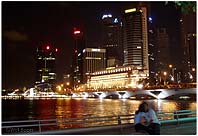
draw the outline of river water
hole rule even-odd
[[[100,116],[104,116],[124,114],[133,114],[137,110],[138,106],[142,101],[140,100],[133,100],[125,99],[127,100],[119,99],[95,99],[65,98],[49,99],[32,99],[26,100],[28,99],[18,100],[2,100],[2,121],[13,120],[42,119],[67,118],[76,118],[87,116],[91,117]],[[196,110],[196,101],[184,101],[163,100],[146,100],[153,109],[158,112],[172,112],[176,110],[184,110],[182,109]]]

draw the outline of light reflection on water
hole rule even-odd
[[[2,120],[17,120],[32,119],[36,119],[69,118],[76,118],[88,116],[88,117],[103,116],[107,116],[129,114],[134,114],[137,109],[139,105],[142,101],[138,100],[131,100],[125,99],[127,100],[117,99],[102,99],[104,100],[96,99],[72,99],[66,98],[68,99],[59,98],[61,99],[51,99],[29,100],[2,100]],[[160,100],[146,100],[149,104],[155,111],[160,112],[172,112],[176,110],[184,110],[182,109],[196,110],[197,103],[194,101],[180,101]]]
[[[109,116],[113,115],[130,114],[134,114],[137,109],[139,105],[142,101],[130,100],[122,100],[118,99],[118,100],[105,99],[101,100],[97,99],[67,99],[63,100],[61,99],[57,99],[55,114],[56,117],[72,117],[93,116]],[[178,101],[158,100],[148,100],[149,105],[156,111],[159,112],[172,112],[176,110],[188,109],[191,110],[196,110],[196,102],[182,101]]]

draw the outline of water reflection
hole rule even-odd
[[[127,100],[116,99],[118,100],[106,99],[101,100],[99,99],[72,99],[66,98],[68,99],[59,98],[61,99],[50,99],[28,100],[2,100],[2,120],[17,120],[32,119],[36,119],[69,118],[80,118],[88,116],[88,117],[103,116],[107,116],[123,114],[134,114],[136,110],[137,110],[139,105],[142,101],[136,100],[131,100],[125,99]],[[160,112],[172,112],[176,110],[180,110],[187,109],[196,111],[197,103],[193,101],[180,101],[158,100],[146,100],[149,104],[155,111]]]

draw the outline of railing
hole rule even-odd
[[[21,134],[34,133],[38,133],[42,134],[46,131],[52,130],[56,131],[65,129],[64,130],[64,131],[75,128],[81,129],[79,128],[87,128],[85,129],[93,128],[95,129],[99,127],[106,126],[104,127],[113,126],[119,126],[128,125],[133,123],[134,115],[135,114],[130,114],[128,115],[107,116],[93,117],[72,118],[59,118],[55,119],[37,120],[33,120],[13,121],[6,121],[2,122],[2,133],[5,134]],[[196,113],[195,111],[185,110],[179,110],[181,111],[169,112],[163,112],[157,114],[162,125],[166,124],[173,123],[177,124],[188,121],[195,121],[196,119]]]
[[[173,123],[178,124],[185,122],[191,121],[195,121],[196,119],[196,111],[186,110],[177,110],[179,111],[171,112],[164,112],[158,113],[158,117],[161,124],[165,124],[165,125]]]

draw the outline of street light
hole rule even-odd
[[[61,91],[61,89],[62,89],[60,85],[59,84],[56,88],[59,90],[57,91]]]
[[[71,84],[68,82],[65,84],[68,86]]]
[[[172,75],[171,77],[171,81],[174,81],[174,77]]]
[[[172,64],[169,64],[169,67],[171,71],[170,74],[171,72],[171,80],[174,81],[175,79],[175,72],[176,68],[174,68]]]
[[[167,72],[162,73],[164,74],[165,77],[167,74]]]
[[[166,78],[167,72],[163,72],[164,78],[164,86],[166,83]]]

